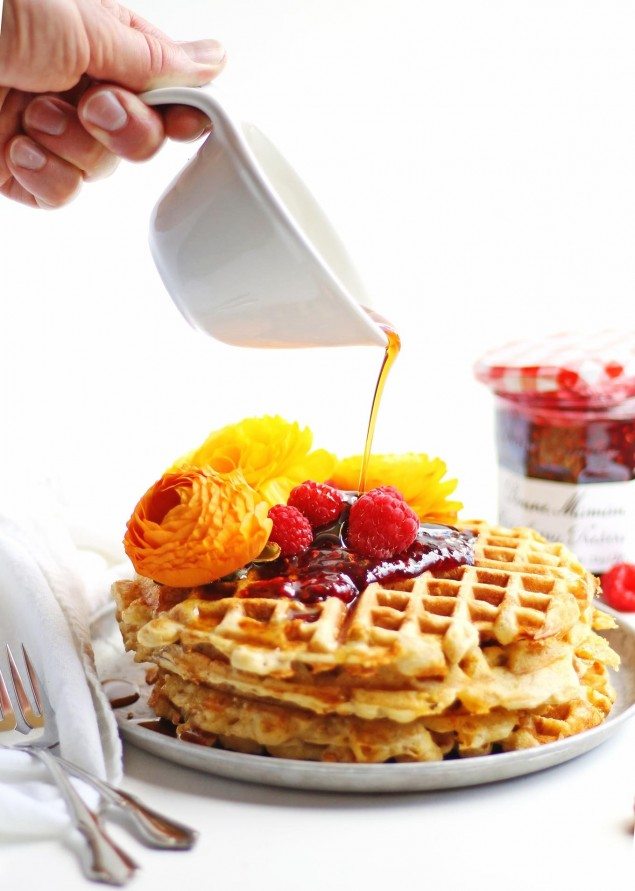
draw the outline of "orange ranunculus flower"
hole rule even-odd
[[[164,584],[177,587],[188,587],[212,582],[238,569],[258,556],[267,542],[272,523],[267,516],[268,506],[247,483],[240,472],[222,474],[212,470],[190,468],[182,471],[168,472],[149,489],[136,506],[128,523],[124,543],[126,552],[138,573]]]
[[[424,453],[406,453],[400,454],[371,455],[366,480],[366,490],[383,485],[391,485],[400,491],[406,501],[422,520],[434,521],[451,525],[457,518],[458,511],[463,507],[461,502],[448,499],[457,487],[457,480],[442,480],[447,470],[445,462],[438,458],[431,459]],[[357,490],[359,484],[362,456],[356,455],[339,461],[331,477],[332,484],[340,488]]]
[[[311,451],[313,438],[311,430],[288,421],[279,416],[264,416],[245,419],[212,432],[201,446],[177,461],[170,470],[192,467],[210,467],[217,471],[224,473],[237,469],[241,470],[246,480],[270,506],[286,502],[292,488],[309,479],[320,483],[327,479],[335,466],[335,457],[330,453],[321,449]]]

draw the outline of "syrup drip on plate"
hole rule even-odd
[[[122,679],[105,679],[102,683],[102,687],[107,697],[112,708],[117,709],[125,707],[135,703],[140,697],[140,693],[137,685]]]
[[[145,721],[139,721],[135,722],[137,726],[159,733],[166,736],[176,738],[176,727],[166,719],[162,718],[158,718]]]

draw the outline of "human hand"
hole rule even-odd
[[[225,51],[215,39],[178,44],[132,12],[112,0],[5,0],[0,31],[0,194],[30,205],[49,208],[63,205],[77,194],[83,182],[109,175],[122,157],[134,161],[148,159],[158,150],[165,137],[184,140],[196,139],[210,127],[209,119],[201,112],[190,107],[168,106],[159,111],[144,104],[135,93],[153,87],[172,85],[199,86],[211,80],[223,69]]]

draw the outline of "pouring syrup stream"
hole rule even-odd
[[[358,487],[360,494],[366,490],[367,476],[378,412],[385,384],[388,374],[400,351],[401,343],[399,335],[390,323],[380,315],[371,310],[364,308],[367,313],[386,335],[387,341],[385,352],[375,389],[372,402],[366,436]]]

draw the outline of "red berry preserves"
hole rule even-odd
[[[623,611],[635,611],[635,564],[622,563],[614,566],[601,576],[601,581],[604,599],[613,608]]]
[[[344,500],[340,491],[326,484],[310,481],[306,481],[291,491],[287,503],[300,511],[309,521],[314,529],[320,527],[336,520],[342,511]]]
[[[394,487],[386,486],[371,490],[363,495],[351,506],[346,533],[346,541],[349,548],[358,553],[370,557],[382,559],[391,557],[409,548],[415,540],[419,527],[419,519],[400,494]]]
[[[309,548],[313,540],[313,532],[310,522],[301,512],[294,507],[285,505],[276,505],[269,510],[268,515],[274,524],[268,541],[279,544],[282,556],[289,557],[299,555]]]

